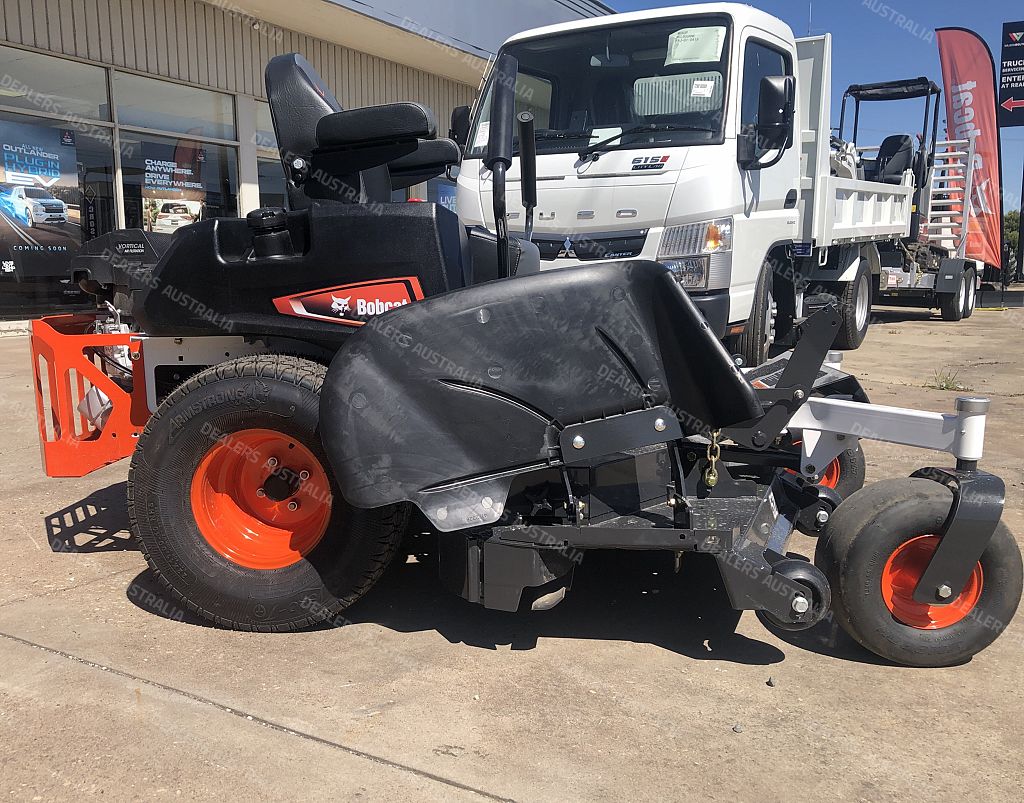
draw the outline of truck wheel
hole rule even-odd
[[[975,273],[972,268],[965,273],[966,280],[965,285],[965,298],[964,309],[962,317],[964,319],[970,318],[973,314],[975,310],[977,294],[977,286]]]
[[[936,667],[962,663],[992,643],[1009,622],[1018,607],[1024,583],[1024,572],[1019,547],[1004,525],[1000,524],[962,593],[948,604],[936,605],[914,602],[912,593],[939,541],[935,531],[949,515],[952,494],[948,488],[927,479],[882,480],[856,493],[838,507],[817,544],[814,562],[830,580],[833,612],[841,626],[865,648],[889,660],[909,666]]]
[[[967,289],[967,273],[966,272],[961,277],[959,285],[956,293],[945,293],[937,294],[940,308],[941,316],[944,321],[949,321],[953,322],[961,320],[964,316],[964,311],[966,303]]]
[[[834,344],[837,349],[852,350],[858,349],[865,339],[870,321],[872,301],[872,276],[866,260],[861,259],[857,273],[853,281],[841,286],[839,296],[839,309],[842,319]]]
[[[381,575],[400,544],[408,514],[403,506],[361,511],[346,504],[333,480],[319,435],[319,394],[327,368],[292,356],[258,355],[225,362],[197,374],[169,395],[150,420],[138,443],[129,471],[128,488],[130,526],[151,568],[184,606],[216,624],[243,630],[282,631],[299,629],[333,617],[364,595]]]
[[[770,268],[764,267],[756,283],[752,311],[742,334],[738,336],[736,343],[736,351],[742,358],[746,367],[755,367],[768,361],[770,349],[775,340],[775,320],[777,308],[772,292],[773,274]]]

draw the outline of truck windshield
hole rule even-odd
[[[53,196],[45,190],[34,188],[25,188],[25,196],[29,198],[38,199],[48,199],[53,200]]]
[[[702,15],[581,30],[513,43],[501,49],[520,61],[516,89],[517,112],[530,111],[535,115],[538,153],[570,153],[607,141],[604,150],[700,145],[721,143],[729,61],[730,20],[727,16]],[[478,110],[469,142],[468,158],[483,157],[490,125],[492,91],[489,82]]]

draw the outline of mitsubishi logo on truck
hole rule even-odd
[[[417,277],[402,277],[317,289],[274,299],[274,307],[282,314],[351,326],[362,326],[371,317],[423,298],[423,293]]]

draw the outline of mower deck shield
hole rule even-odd
[[[488,283],[403,307],[379,317],[355,333],[334,359],[321,394],[322,437],[343,494],[354,505],[370,508],[405,501],[415,502],[439,530],[448,531],[493,523],[500,517],[514,476],[574,458],[559,447],[559,434],[570,425],[596,421],[667,404],[687,434],[722,428],[762,414],[757,396],[671,272],[659,263],[634,261],[565,269]],[[678,436],[678,427],[664,431],[666,441]]]

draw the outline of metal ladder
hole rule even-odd
[[[965,257],[969,226],[968,218],[972,195],[975,149],[975,139],[936,142],[936,150],[929,172],[927,219],[922,224],[922,238],[931,243],[948,243],[947,249],[961,259]]]

